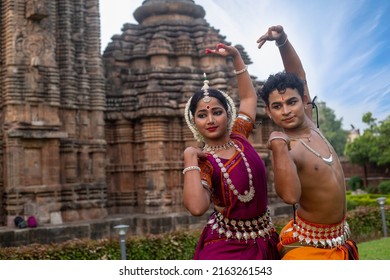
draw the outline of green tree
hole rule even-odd
[[[350,162],[364,167],[364,185],[367,186],[367,164],[384,165],[390,164],[390,115],[385,120],[377,122],[376,118],[373,118],[372,113],[368,112],[362,116],[362,121],[367,124],[369,128],[365,129],[362,135],[357,138],[353,141],[346,144],[345,149],[345,153],[349,159]]]
[[[378,131],[379,132],[378,143],[377,141],[379,153],[377,158],[376,159],[377,164],[380,165],[386,165],[390,164],[390,115],[382,122],[381,122]]]
[[[325,102],[320,101],[316,103],[318,110],[318,120],[320,129],[324,135],[332,145],[339,156],[344,155],[344,151],[345,145],[347,141],[348,135],[348,131],[342,129],[342,118],[336,120],[336,116],[334,112],[331,108],[327,107]],[[313,120],[315,121],[317,117],[316,109],[313,112]]]
[[[366,113],[363,117],[363,121],[370,125],[367,131],[368,136],[371,134],[372,145],[370,146],[369,157],[369,162],[374,163],[380,166],[390,164],[390,114],[386,119],[382,121],[376,122],[376,119],[372,118],[372,113]],[[367,133],[365,129],[363,136]]]
[[[366,132],[361,136],[357,137],[353,142],[348,142],[345,147],[345,154],[348,158],[351,163],[357,164],[363,167],[363,171],[364,173],[363,177],[364,187],[367,187],[367,167],[370,162],[370,148],[373,138],[372,133]]]

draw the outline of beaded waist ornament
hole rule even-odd
[[[251,239],[261,238],[268,239],[275,230],[275,229],[270,216],[270,211],[267,209],[263,214],[258,217],[252,219],[244,220],[240,220],[232,219],[225,217],[219,212],[215,212],[210,218],[207,225],[211,226],[212,232],[215,231],[221,236],[225,236],[227,240],[232,239],[243,240],[247,241]]]
[[[311,224],[302,220],[298,215],[295,223],[294,223],[293,227],[288,229],[286,232],[293,231],[293,238],[297,238],[300,243],[304,245],[325,248],[330,248],[339,247],[344,245],[348,239],[350,235],[350,229],[348,224],[345,218],[341,223],[327,226],[328,225],[320,226],[315,224]]]

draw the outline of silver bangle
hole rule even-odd
[[[238,114],[237,118],[240,118],[250,123],[253,123],[252,119],[246,115],[242,114]]]
[[[182,172],[184,174],[189,171],[194,170],[198,170],[200,172],[201,170],[199,166],[189,166],[185,168],[184,168]]]
[[[242,69],[237,71],[235,70],[233,70],[234,74],[237,75],[244,73],[246,70],[247,72],[248,66],[249,65],[244,65],[246,66]]]
[[[278,45],[277,41],[275,41],[275,45],[279,48],[285,45],[287,41],[288,37],[287,34],[285,40],[283,43],[279,44]]]

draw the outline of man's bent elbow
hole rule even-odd
[[[297,203],[299,202],[295,199],[291,198],[282,198],[283,201],[287,204],[292,205]]]
[[[187,207],[187,209],[191,214],[193,216],[201,216],[205,214],[206,212],[206,210],[200,209],[188,209]]]
[[[278,194],[281,199],[282,199],[284,203],[291,205],[295,204],[299,202],[299,198],[297,196],[289,194]]]

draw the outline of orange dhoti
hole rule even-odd
[[[344,218],[340,223],[331,225],[325,224],[316,224],[305,221],[297,215],[297,219],[295,223],[292,219],[282,230],[280,234],[280,240],[277,246],[281,257],[284,260],[355,260],[359,259],[357,246],[355,242],[349,238],[350,232],[348,224]]]

